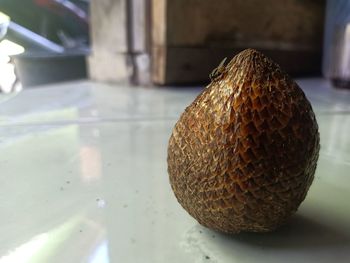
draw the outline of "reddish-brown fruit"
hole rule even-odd
[[[175,126],[169,141],[168,154],[168,170],[172,188],[180,204],[201,224],[209,228],[229,233],[236,233],[243,231],[264,232],[273,230],[285,222],[296,210],[305,197],[314,177],[319,151],[319,139],[318,126],[311,105],[298,85],[273,62],[262,54],[249,48],[235,56],[227,66],[221,65],[212,75],[212,81],[206,88],[184,112]]]

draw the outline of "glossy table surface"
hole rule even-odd
[[[327,81],[320,79],[300,79],[299,83],[312,103],[320,126],[321,142],[321,151],[315,179],[307,197],[296,214],[287,225],[275,232],[266,234],[241,234],[234,236],[225,235],[203,228],[183,210],[177,202],[172,192],[168,181],[166,159],[167,142],[172,128],[180,114],[199,92],[200,88],[140,88],[81,82],[69,83],[26,90],[18,94],[0,96],[0,263],[17,262],[75,263],[80,262],[100,263],[115,262],[131,263],[220,262],[350,262],[350,91],[332,89]]]

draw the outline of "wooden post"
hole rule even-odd
[[[147,20],[148,19],[148,0],[91,0],[91,48],[92,52],[89,58],[89,73],[91,78],[98,81],[117,82],[126,82],[149,83],[150,80],[149,75],[150,69],[148,36],[149,32]]]

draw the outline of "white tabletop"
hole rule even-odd
[[[0,263],[25,262],[75,263],[80,262],[100,263],[115,262],[129,263],[226,262],[350,262],[350,91],[332,89],[326,81],[319,79],[304,79],[298,81],[312,102],[320,128],[322,146],[315,179],[307,197],[290,223],[275,232],[266,234],[242,234],[234,236],[225,235],[203,228],[183,210],[174,197],[168,181],[166,158],[167,143],[172,128],[180,114],[199,92],[199,88],[142,88],[115,86],[88,82],[77,82],[26,90],[16,95],[0,95]]]

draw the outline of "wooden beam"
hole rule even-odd
[[[303,74],[319,72],[322,49],[323,26],[325,1],[275,0],[266,0],[262,1],[254,0],[200,0],[178,0],[174,1],[166,0],[152,0],[153,5],[152,24],[152,81],[157,84],[178,84],[199,83],[207,81],[209,72],[226,56],[231,57],[239,50],[247,48],[255,48],[262,51],[276,60],[288,72],[294,74]]]
[[[156,58],[160,58],[160,60],[165,66],[160,66],[153,71],[153,80],[155,84],[163,85],[168,84],[180,85],[205,83],[209,83],[209,75],[216,66],[226,57],[230,60],[235,55],[244,49],[240,48],[217,48],[177,47],[169,47],[165,49],[164,47],[154,47],[153,52],[157,52]],[[276,50],[256,48],[274,60],[278,62],[283,69],[287,70],[289,74],[296,76],[311,74],[315,75],[320,74],[321,56],[321,51],[303,50]],[[166,60],[164,54],[166,52]]]

